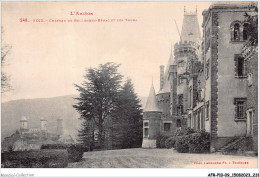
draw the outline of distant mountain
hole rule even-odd
[[[17,130],[19,130],[20,126],[20,120],[22,116],[26,117],[28,121],[28,128],[40,128],[40,119],[43,118],[47,120],[47,127],[50,131],[55,132],[57,127],[56,122],[57,124],[57,119],[63,119],[63,123],[64,133],[71,134],[74,139],[77,138],[77,131],[80,127],[79,115],[75,109],[71,106],[77,102],[75,99],[78,95],[65,95],[67,96],[62,96],[50,98],[29,99],[25,99],[10,101],[2,104],[1,123],[1,139],[11,135]],[[140,97],[141,103],[143,106],[146,101],[146,97]]]

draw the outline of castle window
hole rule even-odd
[[[171,123],[164,123],[164,131],[170,131]]]
[[[249,27],[248,23],[244,23],[243,26],[243,40],[247,40],[248,38],[248,27]]]
[[[143,126],[144,130],[143,131],[143,135],[144,137],[148,137],[149,135],[148,136],[149,124],[149,120],[145,120],[144,122],[143,120]]]
[[[178,97],[178,103],[179,105],[183,105],[183,94],[179,94]]]
[[[188,117],[188,127],[191,127],[191,114],[189,114]]]
[[[189,103],[191,109],[193,105],[192,102],[192,87],[190,87],[189,90]]]
[[[181,127],[181,120],[179,119],[177,119],[176,123],[176,127]]]
[[[185,62],[183,61],[182,61],[178,63],[178,67],[184,67],[185,66]]]
[[[209,77],[209,60],[208,58],[205,68],[206,67],[205,73],[206,81]]]
[[[235,76],[237,77],[241,77],[239,78],[244,77],[246,77],[246,72],[245,68],[246,70],[245,62],[244,58],[240,55],[237,55],[236,53],[235,58]]]
[[[246,98],[236,98],[234,99],[235,109],[235,119],[238,120],[242,120],[246,119]]]
[[[236,23],[235,22],[234,27],[233,40],[235,41],[239,41],[240,39],[240,33],[239,32],[240,28],[240,24]]]
[[[248,76],[248,86],[252,86],[252,80],[253,76],[252,73],[249,73]]]
[[[209,120],[209,101],[207,101],[206,104],[206,120]]]
[[[183,80],[182,76],[179,76],[178,80],[179,78],[179,82],[177,83],[181,84],[184,83],[184,78]]]

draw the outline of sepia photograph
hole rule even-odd
[[[259,172],[241,171],[247,168],[258,168],[258,1],[252,1],[145,1],[141,2],[131,1],[114,2],[110,1],[95,2],[87,1],[68,2],[62,1],[1,1],[1,169],[10,168],[69,168],[110,168],[173,168],[177,169],[208,168],[213,169],[203,176],[219,177],[214,168],[239,168],[241,173],[234,171],[224,177],[259,177]]]

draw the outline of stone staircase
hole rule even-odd
[[[238,144],[241,144],[239,143],[248,137],[234,137],[228,144],[222,147],[222,148],[217,151],[217,153],[220,153],[225,154],[234,147]]]

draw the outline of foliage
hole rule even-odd
[[[175,144],[177,152],[185,153],[189,152],[192,153],[196,153],[209,152],[210,150],[210,134],[206,132],[203,130],[195,132],[191,129],[187,129],[187,130],[182,132],[182,134],[178,134],[180,135],[176,137],[176,144]]]
[[[66,149],[68,153],[68,158],[69,162],[76,162],[81,160],[83,156],[84,152],[85,150],[86,152],[86,148],[83,145],[79,144],[45,144],[47,145],[43,145],[42,144],[41,149]]]
[[[189,139],[190,135],[185,135],[181,136],[177,136],[176,144],[175,146],[177,151],[181,153],[185,153],[189,152]]]
[[[189,152],[192,153],[200,153],[209,152],[210,150],[210,134],[206,132],[204,131],[206,130],[201,130],[203,131],[199,131],[196,133],[191,134],[189,142]]]
[[[166,148],[165,142],[166,140],[167,138],[168,140],[169,136],[161,134],[158,134],[156,137],[156,148]]]
[[[77,104],[72,106],[80,113],[80,119],[83,120],[82,128],[79,132],[79,141],[85,145],[91,145],[94,141],[94,130],[97,130],[99,146],[104,147],[105,141],[104,123],[111,115],[115,107],[115,102],[117,99],[122,77],[122,75],[118,73],[118,67],[120,66],[113,63],[105,63],[107,64],[102,64],[97,68],[89,68],[86,75],[84,77],[85,81],[83,82],[81,86],[75,84],[75,86],[80,93],[80,97],[75,99],[79,100]],[[93,125],[89,127],[90,121]]]
[[[189,127],[186,128],[177,130],[175,134],[175,136],[190,135],[188,134],[195,133],[195,130]]]
[[[80,98],[76,98],[78,102],[77,104],[72,106],[80,113],[80,119],[83,120],[81,129],[78,132],[79,140],[77,140],[90,150],[94,149],[115,149],[128,148],[141,147],[142,141],[142,113],[140,101],[134,91],[134,86],[129,78],[122,87],[121,85],[122,75],[118,73],[118,69],[119,65],[112,63],[105,63],[107,64],[102,64],[97,68],[87,70],[87,74],[84,76],[85,80],[81,86],[75,85],[80,94]]]
[[[248,22],[249,25],[247,31],[248,29],[249,40],[252,46],[253,45],[257,45],[258,43],[258,7],[253,3],[249,8],[254,11],[250,13],[248,13],[246,12],[244,15],[246,19],[245,18],[245,22]]]
[[[2,68],[6,63],[6,59],[8,58],[6,58],[10,52],[10,51],[12,47],[11,45],[5,44],[5,41],[3,39],[3,27],[1,27],[2,38],[1,55],[1,64]],[[6,73],[1,70],[1,92],[3,93],[10,90],[11,88],[11,86],[9,80],[10,80]]]
[[[175,144],[176,138],[174,137],[170,137],[166,139],[165,142],[165,147],[168,149],[173,148]]]
[[[122,88],[119,93],[119,96],[117,102],[115,111],[113,116],[113,120],[115,121],[113,129],[113,142],[122,148],[134,148],[141,147],[142,141],[142,111],[140,103],[140,101],[134,91],[134,87],[130,79],[128,79],[124,84]]]
[[[67,166],[68,164],[68,152],[65,150],[39,150],[35,151],[17,151],[2,153],[2,157],[1,161],[2,167],[7,168],[63,168]]]

